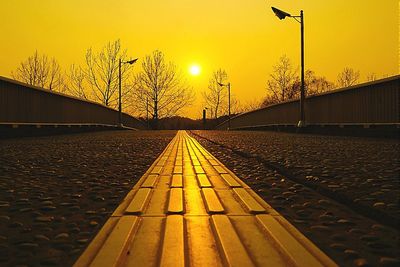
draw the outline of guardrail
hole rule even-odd
[[[28,85],[8,78],[0,77],[0,123],[31,124],[39,124],[43,123],[50,124],[98,124],[114,126],[119,125],[119,116],[118,111],[92,101],[87,101],[63,94]],[[145,129],[146,127],[141,121],[127,114],[122,113],[122,124],[127,127],[138,129]]]
[[[305,103],[306,125],[322,125],[339,124],[343,125],[378,124],[400,124],[399,100],[400,94],[400,74],[392,77],[332,91],[312,96],[307,97]],[[300,112],[299,100],[293,100],[282,103],[273,105],[260,109],[241,114],[231,118],[231,129],[241,129],[255,127],[261,127],[271,125],[296,125],[299,120]],[[225,121],[216,127],[216,129],[228,129],[228,121]]]

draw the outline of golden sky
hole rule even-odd
[[[83,64],[85,52],[90,46],[98,50],[109,41],[120,39],[124,48],[128,48],[128,55],[141,58],[157,49],[163,51],[167,59],[173,61],[182,69],[197,95],[197,102],[184,114],[193,117],[200,117],[203,107],[201,91],[206,89],[212,71],[222,67],[228,72],[232,86],[232,94],[244,103],[264,97],[266,93],[266,82],[273,66],[282,55],[286,54],[295,66],[299,66],[300,58],[300,25],[290,17],[280,21],[271,10],[272,5],[296,16],[303,8],[305,27],[305,68],[314,70],[317,75],[326,76],[329,80],[336,81],[337,75],[344,67],[351,67],[360,71],[362,82],[370,72],[381,76],[399,74],[399,0],[250,0],[112,0],[15,0],[9,1],[1,0],[0,7],[2,15],[0,27],[0,75],[10,77],[11,71],[36,50],[56,58],[64,69],[68,69],[70,64]],[[202,68],[199,76],[189,76],[188,68],[195,63]]]

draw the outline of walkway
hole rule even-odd
[[[128,194],[78,260],[74,266],[284,266],[336,266],[336,264],[300,233],[244,183],[184,131],[180,131],[150,168]]]

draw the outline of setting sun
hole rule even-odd
[[[194,76],[196,76],[200,74],[201,70],[200,66],[196,65],[191,65],[189,69],[190,74]]]

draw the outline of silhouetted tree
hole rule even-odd
[[[107,106],[117,107],[118,103],[119,74],[118,71],[119,59],[126,62],[126,50],[122,50],[120,40],[107,43],[98,53],[94,52],[91,48],[86,51],[86,67],[84,70],[86,80],[92,90],[95,101],[98,101]],[[130,69],[128,64],[123,64],[121,67],[122,81],[122,104],[124,104],[132,88],[132,86],[128,84],[129,77],[128,73]]]
[[[219,85],[218,83],[226,84],[228,80],[228,76],[225,70],[221,69],[217,69],[219,70],[214,71],[209,81],[208,90],[202,93],[203,98],[206,106],[209,110],[212,118],[216,118],[227,111],[228,105],[228,93],[227,88]],[[232,105],[232,98],[231,103]]]
[[[355,84],[358,82],[360,75],[359,71],[355,71],[354,69],[347,67],[345,68],[344,68],[342,72],[339,73],[337,81],[339,86],[342,87],[347,87]]]
[[[67,75],[67,82],[68,92],[74,96],[87,100],[89,99],[89,96],[86,87],[87,89],[85,78],[85,73],[80,66],[77,66],[73,64],[70,68],[69,72]]]
[[[43,54],[42,55],[35,51],[33,55],[28,57],[25,61],[21,62],[19,67],[13,72],[11,74],[14,79],[24,82],[30,85],[36,86],[51,90],[55,90],[62,91],[65,89],[63,76],[61,72],[61,69],[57,61],[53,58],[49,60],[47,56]]]
[[[139,73],[135,75],[133,88],[134,104],[137,113],[144,115],[146,112],[147,104],[148,102],[148,111],[150,115],[155,121],[157,123],[158,118],[174,116],[186,106],[190,105],[194,99],[194,94],[182,79],[175,65],[171,62],[166,63],[163,53],[159,51],[155,51],[150,55],[146,56],[141,63],[142,69]]]
[[[273,68],[273,72],[270,79],[269,78],[267,88],[269,92],[262,102],[261,106],[264,107],[274,104],[293,99],[299,99],[301,87],[301,82],[295,71],[293,69],[289,59],[285,55],[280,58],[278,63]],[[317,76],[313,70],[305,70],[305,90],[306,96],[322,93],[333,89],[335,85],[322,76]]]
[[[299,93],[295,85],[297,75],[295,70],[293,68],[289,58],[284,54],[279,60],[277,64],[273,66],[273,71],[270,75],[270,79],[267,82],[267,86],[268,94],[273,103],[277,103],[292,99],[299,95]]]
[[[306,70],[305,73],[305,86],[306,96],[314,95],[317,94],[325,92],[331,90],[335,87],[334,83],[328,81],[325,77],[321,76],[316,76],[315,72],[311,70]],[[301,89],[301,82],[299,78],[297,78],[295,84],[295,90],[299,92]]]

